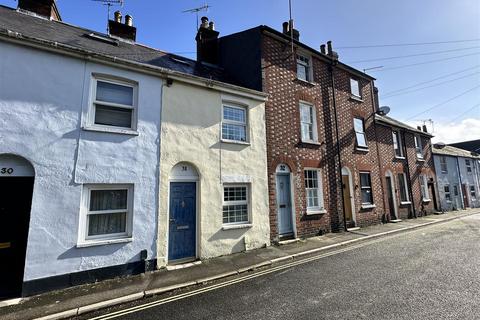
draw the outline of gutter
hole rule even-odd
[[[219,81],[218,80],[208,79],[160,67],[125,59],[98,53],[61,43],[26,36],[20,33],[3,28],[0,28],[0,40],[7,42],[47,51],[53,52],[68,56],[87,60],[135,71],[167,79],[172,79],[177,81],[224,92],[241,96],[263,102],[268,101],[268,94],[258,91]]]

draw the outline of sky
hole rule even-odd
[[[383,66],[366,72],[375,77],[380,96],[380,103],[391,108],[391,116],[415,126],[425,123],[435,136],[434,140],[448,143],[480,138],[480,0],[292,0],[292,12],[296,27],[300,32],[300,41],[316,49],[330,39],[342,61],[360,70]],[[137,31],[137,41],[152,47],[179,54],[191,58],[195,58],[196,15],[183,11],[205,5],[205,0],[126,0],[123,8],[113,7],[112,11],[120,9],[124,15],[132,14]],[[215,22],[216,28],[223,36],[262,24],[281,30],[282,22],[289,20],[288,0],[208,0],[209,10],[199,15],[206,15]],[[95,0],[56,0],[64,22],[100,31],[106,31],[107,8]],[[16,7],[16,0],[0,0],[0,5]]]

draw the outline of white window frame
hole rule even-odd
[[[221,141],[228,142],[238,143],[243,144],[249,144],[249,115],[248,108],[247,106],[237,105],[230,103],[223,102],[222,105],[222,112],[221,135]],[[239,126],[243,126],[245,130],[245,141],[234,139],[229,139],[223,138],[223,124],[230,124]],[[241,110],[245,112],[245,122],[235,121],[236,120],[225,119],[225,107]]]
[[[445,156],[440,156],[440,165],[441,173],[445,173],[444,174],[448,173],[448,166],[447,157]]]
[[[466,169],[467,174],[471,174],[473,173],[472,168],[472,163],[470,159],[465,159],[465,163]]]
[[[452,202],[452,198],[451,193],[450,186],[451,185],[447,184],[443,186],[445,187],[444,188],[443,192],[444,190],[445,199],[447,203],[451,203]],[[448,191],[446,190],[448,187]]]
[[[354,78],[350,78],[350,91],[351,95],[357,98],[362,99],[362,95],[361,91],[360,82],[358,79]],[[354,91],[354,87],[357,89],[358,93],[355,93]]]
[[[249,226],[252,224],[251,217],[251,199],[250,192],[251,186],[247,183],[234,183],[236,184],[225,183],[222,187],[222,225],[225,226],[237,226],[235,225],[242,226]],[[223,207],[229,205],[244,205],[245,203],[247,206],[247,221],[236,222],[232,222],[224,223],[223,220]],[[246,200],[232,201],[225,201],[224,196],[225,188],[230,187],[246,187]]]
[[[404,185],[404,190],[406,197],[405,201],[401,199],[401,192],[400,195],[400,200],[402,204],[406,203],[410,203],[409,191],[407,181],[406,174],[403,172],[401,172],[396,175],[399,181],[399,188],[401,188],[400,182],[400,178],[403,181]],[[402,176],[401,178],[399,177],[400,175]]]
[[[312,57],[309,55],[305,53],[301,52],[297,52],[296,57],[296,65],[297,71],[296,73],[297,79],[308,82],[312,82],[313,76],[313,72]],[[306,68],[306,72],[305,73],[306,79],[299,77],[299,65],[300,65]],[[301,59],[302,58],[308,60],[308,63]]]
[[[469,188],[471,190],[469,190],[471,201],[476,201],[476,190],[474,185],[470,185]]]
[[[132,241],[133,222],[134,210],[134,184],[83,184],[82,199],[80,214],[79,231],[77,245],[78,247],[96,245],[124,242]],[[122,233],[109,234],[92,236],[88,236],[89,221],[87,216],[97,214],[104,214],[120,212],[124,212],[127,211],[126,218],[126,230]],[[91,192],[95,190],[127,190],[127,210],[104,210],[100,212],[89,212]]]
[[[315,168],[304,168],[304,181],[305,193],[306,209],[307,215],[316,214],[326,213],[324,198],[323,186],[323,182],[322,180],[323,178],[321,169]],[[306,188],[305,183],[305,173],[308,171],[315,171],[317,174],[317,188]],[[308,190],[315,190],[317,194],[318,204],[318,206],[312,207],[308,207]]]
[[[393,144],[395,155],[396,158],[404,158],[403,150],[402,146],[401,135],[400,131],[396,130],[393,130],[392,132]],[[399,154],[397,154],[397,149],[399,152]]]
[[[417,159],[419,159],[423,160],[424,158],[423,151],[423,147],[420,135],[414,135],[415,148],[416,152]]]
[[[365,130],[365,120],[362,118],[358,117],[354,117],[353,120],[353,126],[355,133],[356,145],[358,149],[368,150],[368,145],[367,136]],[[360,120],[362,123],[362,131],[361,132],[356,130],[355,124],[355,120]],[[365,145],[359,145],[358,135],[363,135],[365,141]]]
[[[374,205],[373,188],[371,176],[371,172],[365,171],[360,171],[359,174],[360,182],[359,180],[360,192],[360,198],[362,205],[363,206],[367,206]],[[371,198],[371,202],[363,202],[363,198],[362,193],[364,189],[370,189]],[[366,187],[362,186],[362,180],[361,178],[362,174],[367,174],[369,177],[370,186],[368,187]]]
[[[422,199],[425,202],[431,201],[430,200],[428,188],[428,185],[427,176],[423,174],[421,175],[419,175],[420,191],[421,189]]]
[[[301,140],[302,142],[311,143],[318,143],[318,131],[316,115],[316,110],[315,105],[302,101],[299,102],[300,120],[300,126]],[[308,107],[311,111],[312,123],[303,122],[302,119],[302,108],[304,107]],[[303,136],[303,124],[307,124],[312,126],[312,138],[314,139],[307,139],[309,138]]]
[[[114,76],[110,76],[93,74],[91,83],[92,83],[86,129],[99,129],[99,131],[122,133],[137,132],[138,112],[138,83],[124,79],[120,79]],[[96,101],[97,91],[97,85],[98,81],[133,88],[133,106],[101,101]],[[131,123],[131,127],[124,127],[108,125],[98,124],[95,123],[96,104],[119,108],[132,110]]]

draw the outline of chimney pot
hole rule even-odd
[[[283,29],[283,34],[288,34],[288,30],[289,24],[288,22],[284,22],[282,25]]]
[[[427,127],[424,123],[423,128],[423,132],[428,133]]]
[[[327,45],[323,44],[320,46],[320,50],[322,54],[326,54],[326,46]]]
[[[417,126],[417,130],[423,131],[422,130],[421,126]]]
[[[204,16],[201,19],[201,23],[200,28],[204,28],[207,29],[209,25],[208,21],[209,23],[209,21],[208,17]]]
[[[213,21],[209,22],[209,30],[215,30],[215,25]]]
[[[126,15],[125,18],[125,24],[128,26],[133,27],[133,17],[130,15]]]
[[[114,21],[118,23],[121,23],[122,21],[122,14],[121,12],[117,10],[117,11],[114,12]]]
[[[327,53],[328,55],[332,55],[333,50],[332,49],[332,41],[327,41]]]

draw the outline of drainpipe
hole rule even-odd
[[[339,178],[341,189],[341,197],[342,201],[341,206],[342,207],[344,230],[347,231],[347,225],[345,208],[344,201],[345,201],[343,192],[342,169],[340,142],[337,111],[336,104],[336,96],[335,83],[334,68],[337,63],[336,59],[332,58],[329,68],[331,75],[332,92],[333,98],[333,104],[335,124],[336,140],[337,151],[338,161],[339,169],[338,167],[339,174]],[[353,174],[351,178],[353,179]],[[356,208],[351,208],[354,210]],[[350,192],[354,192],[353,190]]]
[[[406,163],[407,174],[409,187],[409,192],[411,203],[411,208],[413,211],[413,218],[417,218],[415,203],[413,195],[413,185],[412,183],[410,170],[409,163],[409,159],[407,151],[406,142],[406,131],[405,130],[401,131],[403,135],[402,141]],[[409,214],[409,218],[412,218],[412,214]]]

